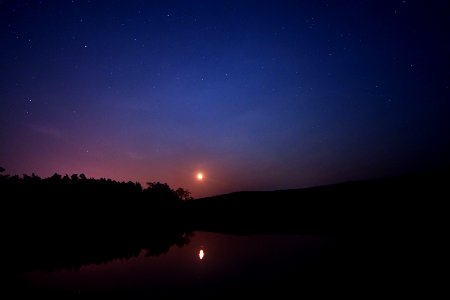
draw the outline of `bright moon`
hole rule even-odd
[[[200,260],[202,260],[204,256],[204,252],[202,249],[200,250],[198,255]]]
[[[198,179],[196,180],[202,181],[204,177],[203,174],[204,173],[198,173],[196,177]]]

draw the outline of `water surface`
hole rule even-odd
[[[186,297],[235,296],[246,294],[263,296],[268,293],[278,295],[294,293],[299,294],[317,287],[323,290],[330,288],[333,284],[336,271],[336,239],[332,237],[281,234],[277,235],[253,235],[245,236],[203,232],[195,232],[187,245],[180,247],[173,245],[167,253],[149,257],[146,250],[142,250],[138,256],[127,259],[118,259],[106,263],[83,265],[78,270],[32,271],[23,275],[25,282],[33,291],[66,296],[70,295],[75,296],[104,295],[145,296],[159,298],[165,296]]]

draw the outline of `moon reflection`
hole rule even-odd
[[[205,254],[204,250],[202,249],[200,249],[198,255],[200,260],[202,260],[204,258]]]

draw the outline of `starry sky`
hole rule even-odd
[[[450,160],[450,4],[446,1],[86,1],[2,1],[0,6],[0,164],[10,174],[35,174],[45,177],[57,172],[61,174],[83,173],[89,177],[142,182],[159,181],[190,190],[197,197],[242,190],[268,190],[304,187],[433,169],[447,165]],[[199,171],[203,171],[206,179],[199,183],[194,176]]]

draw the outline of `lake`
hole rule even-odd
[[[137,255],[128,259],[117,259],[104,263],[83,265],[75,270],[63,270],[49,271],[35,270],[21,275],[22,285],[35,295],[41,294],[65,297],[71,296],[79,298],[106,295],[122,296],[128,298],[149,298],[182,297],[192,298],[256,296],[300,296],[306,293],[332,293],[338,283],[339,273],[339,256],[337,250],[337,238],[326,236],[279,234],[235,235],[196,231],[188,236],[189,242],[181,247],[174,245],[165,253],[150,257],[145,249]]]

